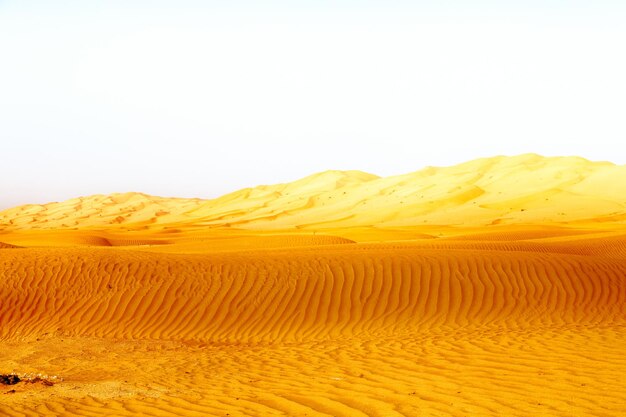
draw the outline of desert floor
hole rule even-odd
[[[19,231],[0,234],[0,373],[42,375],[42,382],[0,385],[0,414],[8,416],[134,416],[139,415],[188,416],[626,416],[626,229],[599,227],[546,227],[510,226],[448,230],[442,234],[426,228],[351,228],[311,232],[191,231],[184,233],[124,232],[116,235],[81,231]]]

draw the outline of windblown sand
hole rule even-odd
[[[417,221],[419,209],[389,209],[400,206],[384,199],[377,181],[394,182],[360,173],[332,173],[334,182],[308,180],[281,186],[280,190],[252,189],[211,201],[163,199],[141,195],[100,196],[43,206],[27,206],[1,212],[0,262],[0,373],[38,374],[55,384],[0,385],[0,415],[15,416],[228,416],[626,416],[626,251],[625,196],[618,188],[581,193],[587,207],[568,191],[562,196],[554,189],[579,188],[599,171],[604,177],[625,180],[622,167],[588,164],[576,181],[544,159],[544,171],[566,176],[560,184],[546,180],[518,191],[517,201],[507,194],[507,214],[491,207],[475,208],[471,198],[498,200],[494,189],[455,203],[432,199],[422,202],[424,217],[431,220],[443,215],[429,208],[433,200],[448,214],[449,223],[429,224]],[[362,193],[361,205],[373,204],[380,197],[375,209],[345,209],[346,202],[321,206],[330,193],[341,197],[343,188]],[[484,178],[540,159],[529,157],[482,161]],[[300,212],[285,202],[282,215],[268,213],[277,199],[309,194]],[[404,177],[407,199],[411,199],[418,179],[442,172]],[[538,201],[547,198],[563,199],[558,206]],[[447,173],[451,185],[461,168]],[[477,162],[464,168],[477,174]]]

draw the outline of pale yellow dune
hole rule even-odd
[[[244,189],[212,200],[164,198],[137,193],[116,194],[108,196],[98,195],[43,205],[28,205],[0,212],[0,226],[4,231],[34,229],[73,229],[136,230],[194,229],[200,227],[234,228],[257,230],[322,230],[335,228],[360,227],[398,228],[420,226],[473,227],[502,224],[506,225],[527,224],[547,226],[594,225],[600,222],[626,224],[626,167],[604,162],[591,162],[581,158],[547,158],[529,154],[516,157],[500,157],[481,159],[447,168],[429,168],[409,174],[383,178],[357,171],[328,171],[290,183]]]
[[[10,416],[559,416],[625,416],[626,332],[626,180],[624,167],[576,158],[544,158],[534,155],[483,159],[448,168],[430,168],[407,175],[383,178],[356,171],[328,171],[292,183],[246,189],[212,200],[161,198],[134,193],[86,197],[40,206],[25,206],[0,212],[0,304],[0,373],[42,374],[43,382],[0,385],[0,414]]]

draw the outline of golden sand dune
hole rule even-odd
[[[315,340],[413,330],[513,323],[517,326],[543,323],[613,323],[620,320],[626,307],[626,265],[618,258],[593,258],[571,255],[510,252],[492,246],[489,250],[455,249],[440,250],[389,248],[384,245],[370,245],[366,250],[325,248],[307,252],[296,251],[258,254],[204,256],[122,252],[95,249],[10,251],[1,258],[1,276],[0,337],[28,336],[55,332],[69,336],[90,336],[119,338],[137,338],[238,343]]]
[[[63,381],[53,386],[6,386],[0,408],[7,415],[412,415],[620,415],[624,404],[622,376],[625,370],[626,262],[622,251],[606,256],[597,253],[602,246],[623,247],[624,237],[563,240],[572,249],[590,247],[588,255],[552,252],[559,242],[512,242],[443,239],[383,244],[345,244],[200,255],[142,252],[113,248],[18,249],[2,251],[0,270],[0,339],[6,347],[0,354],[0,363],[6,370],[59,376]]]
[[[42,206],[26,206],[0,212],[0,311],[0,415],[21,416],[611,416],[626,415],[626,356],[626,244],[624,168],[575,158],[544,158],[527,155],[513,158],[489,158],[450,168],[433,168],[400,177],[380,178],[365,173],[330,171],[289,184],[246,189],[211,201],[158,198],[140,194],[86,197]],[[23,380],[15,385],[2,385],[2,374],[16,373]]]
[[[516,157],[497,157],[477,160],[448,168],[429,168],[409,174],[383,178],[357,171],[330,171],[305,178],[292,183],[244,189],[213,200],[162,198],[138,193],[99,195],[43,205],[28,205],[0,212],[0,226],[3,230],[95,228],[130,230],[163,230],[168,228],[229,227],[258,230],[279,229],[322,229],[364,226],[397,227],[440,225],[470,227],[498,224],[571,224],[626,223],[626,166],[617,166],[607,162],[591,162],[578,157],[550,158],[529,154]]]

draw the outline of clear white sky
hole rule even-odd
[[[40,203],[96,193],[140,191],[156,195],[209,198],[247,186],[288,181],[325,169],[358,169],[385,176],[415,171],[427,165],[450,165],[477,157],[534,152],[546,155],[574,155],[626,164],[626,1],[438,1],[184,1],[54,1],[0,0],[0,209],[24,203]]]

